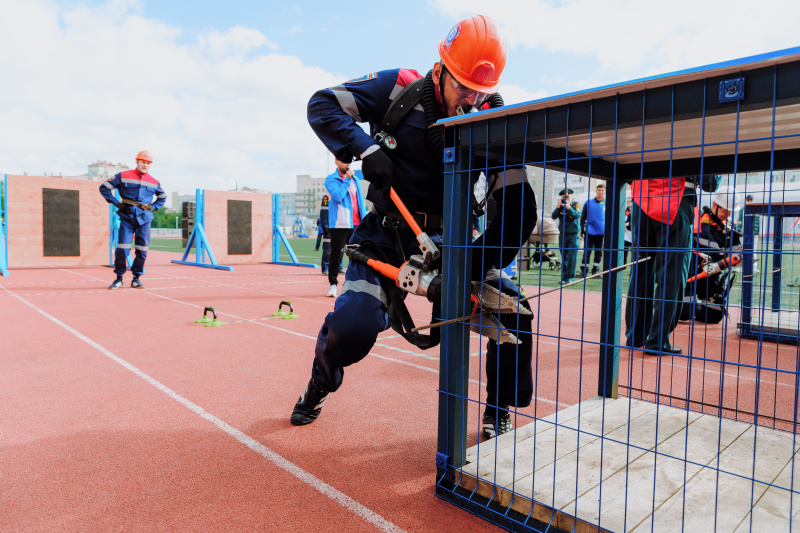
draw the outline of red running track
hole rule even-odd
[[[144,290],[106,290],[114,275],[105,267],[15,270],[0,282],[0,381],[3,385],[0,406],[0,531],[216,530],[301,531],[500,531],[495,526],[434,496],[438,393],[438,349],[421,353],[391,331],[383,333],[368,358],[347,370],[344,387],[328,399],[321,417],[309,427],[292,427],[287,419],[308,378],[316,336],[325,314],[333,309],[325,278],[312,269],[270,265],[236,265],[234,273],[168,263],[174,254],[150,252]],[[536,401],[521,414],[542,417],[597,393],[597,345],[600,330],[599,295],[566,290],[535,301]],[[680,358],[657,360],[623,353],[619,382],[658,390],[668,379],[673,392],[699,371],[712,393],[714,369],[693,367]],[[215,306],[222,321],[268,317],[282,300],[290,300],[301,319],[253,321],[210,329],[195,323],[205,306]],[[470,399],[482,399],[483,358],[477,337],[472,342]],[[429,317],[429,305],[420,298],[409,298],[410,309],[419,325]],[[470,445],[477,442],[480,410],[474,401],[469,411]],[[705,331],[703,343],[721,342]],[[775,352],[775,361],[797,352]],[[755,389],[741,383],[737,395]]]

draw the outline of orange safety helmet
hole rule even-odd
[[[468,88],[480,92],[490,94],[496,93],[506,61],[507,45],[499,27],[495,21],[483,15],[475,15],[456,24],[439,44],[439,54],[444,65],[457,81]]]
[[[136,158],[137,162],[139,160],[147,161],[145,162],[151,163],[153,162],[153,158],[151,153],[150,152],[146,150],[142,150],[137,154]]]

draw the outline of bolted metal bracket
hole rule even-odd
[[[455,161],[455,149],[453,148],[446,148],[443,152],[443,162],[446,163],[454,163]]]
[[[440,452],[437,452],[436,457],[436,467],[442,470],[446,470],[448,464],[449,456]]]
[[[738,78],[729,80],[721,81],[719,87],[719,103],[726,103],[744,100],[744,87],[745,79],[743,78]]]

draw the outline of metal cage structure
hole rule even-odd
[[[800,464],[796,464],[800,360],[797,344],[800,302],[793,284],[794,241],[783,233],[800,211],[785,177],[800,169],[800,48],[796,48],[443,120],[446,140],[442,320],[468,316],[474,262],[492,251],[472,240],[470,218],[475,197],[495,200],[494,220],[521,224],[506,213],[534,193],[542,217],[560,220],[561,242],[554,250],[573,259],[584,247],[570,241],[569,210],[556,204],[556,190],[580,182],[588,186],[578,201],[590,202],[596,183],[605,183],[601,274],[583,278],[563,265],[554,271],[528,260],[514,281],[533,312],[530,369],[526,362],[523,319],[502,321],[519,343],[495,368],[483,338],[498,326],[460,320],[442,327],[436,495],[511,531],[787,531],[800,526]],[[486,390],[515,382],[531,372],[532,392],[514,390],[509,404],[489,405]],[[496,420],[507,413],[514,428],[492,439],[479,436],[488,406]],[[520,257],[531,253],[519,226]],[[517,175],[531,186],[513,189],[511,179]],[[756,217],[761,221],[761,233],[753,231]]]

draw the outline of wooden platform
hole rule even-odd
[[[762,328],[765,332],[777,334],[791,335],[796,336],[800,335],[800,312],[794,311],[783,310],[775,312],[768,309],[753,309],[750,326],[754,328]]]
[[[469,448],[460,485],[521,513],[568,530],[582,531],[693,532],[789,531],[790,511],[793,531],[800,530],[800,493],[796,499],[788,489],[794,483],[795,492],[800,491],[800,463],[793,461],[800,442],[793,434],[628,398],[612,400],[596,397],[520,427],[516,431]]]

